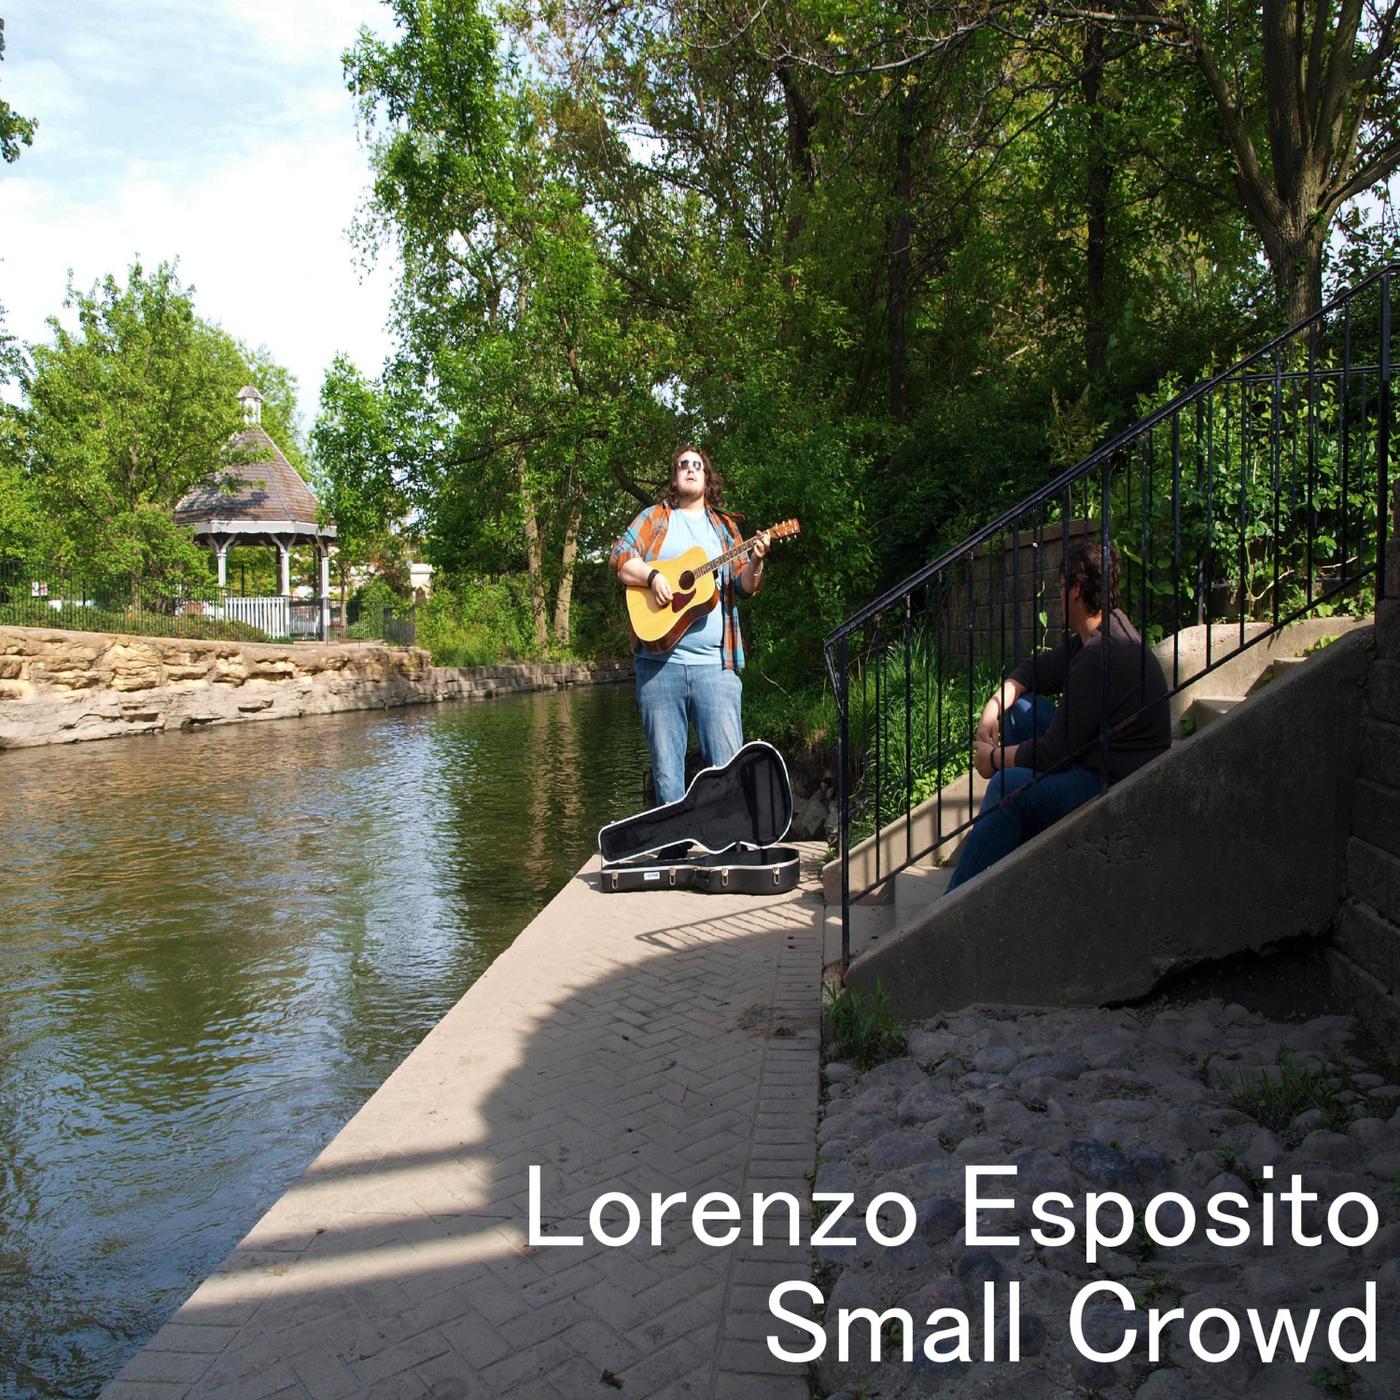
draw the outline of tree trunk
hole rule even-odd
[[[1310,231],[1300,240],[1280,240],[1279,251],[1270,261],[1279,295],[1286,309],[1287,323],[1292,326],[1313,315],[1321,306],[1323,237]]]
[[[1099,98],[1104,66],[1104,28],[1097,21],[1089,21],[1086,28],[1081,90],[1088,109],[1086,283],[1084,349],[1086,370],[1091,380],[1101,375],[1107,364],[1108,332],[1105,291],[1108,207],[1112,178],[1112,169],[1104,141],[1104,112]]]
[[[908,412],[907,391],[908,352],[907,347],[907,321],[909,309],[912,229],[911,201],[912,195],[912,156],[917,129],[919,97],[917,88],[911,88],[902,100],[896,141],[894,208],[889,224],[888,242],[889,280],[888,307],[889,393],[890,414],[896,424],[905,424]]]
[[[784,55],[775,66],[775,73],[784,95],[787,119],[787,163],[789,174],[805,188],[809,192],[815,183],[815,172],[811,155],[811,141],[814,115],[796,80],[796,60]],[[802,200],[792,199],[785,232],[787,250],[791,252],[803,229]]]
[[[571,602],[579,535],[584,503],[584,491],[580,486],[574,493],[566,522],[561,554],[561,573],[556,597],[552,630],[555,646],[566,649],[570,643],[571,621]]]
[[[1236,189],[1242,205],[1257,230],[1291,325],[1317,312],[1321,304],[1321,255],[1333,217],[1348,199],[1383,182],[1400,164],[1400,141],[1383,127],[1379,137],[1360,141],[1366,121],[1379,115],[1378,101],[1388,100],[1386,83],[1394,57],[1396,6],[1389,3],[1363,26],[1363,6],[1356,0],[1346,0],[1336,8],[1321,0],[1310,7],[1279,2],[1257,8],[1261,31],[1269,161],[1262,160],[1246,118],[1248,106],[1199,26],[1185,31],[1197,65],[1209,87],[1235,166]]]
[[[529,588],[535,646],[542,653],[548,646],[547,607],[544,582],[541,538],[535,505],[527,477],[525,451],[517,448],[517,478],[522,502]]]

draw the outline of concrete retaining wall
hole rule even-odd
[[[1343,888],[1362,700],[1372,657],[1371,629],[1346,636],[1230,713],[941,901],[850,967],[847,981],[866,992],[880,979],[897,1015],[907,1018],[974,1003],[1097,1004],[1143,996],[1169,971],[1298,935],[1322,934],[1331,926]]]
[[[225,724],[462,699],[626,679],[631,673],[627,662],[592,667],[573,663],[538,663],[476,668],[434,668],[426,650],[370,643],[320,644],[274,644],[168,639],[23,628],[0,628],[0,750]]]
[[[1334,944],[1328,955],[1333,980],[1342,988],[1375,1038],[1394,1056],[1400,1056],[1400,601],[1392,597],[1378,605],[1376,624],[1376,659],[1370,671],[1366,715],[1360,726],[1359,760],[1346,865],[1346,896],[1338,912]],[[1388,569],[1388,586],[1400,592],[1400,568]]]

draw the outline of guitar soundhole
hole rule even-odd
[[[690,590],[694,588],[695,582],[695,576],[693,571],[687,570],[681,573],[678,581],[679,585],[682,590]]]

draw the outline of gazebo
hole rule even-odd
[[[224,597],[225,615],[232,620],[245,621],[277,636],[318,635],[323,641],[329,638],[329,548],[337,533],[333,523],[320,524],[319,507],[314,494],[261,425],[262,395],[249,385],[239,392],[245,426],[233,442],[244,461],[219,473],[213,480],[195,488],[182,499],[174,511],[177,524],[193,527],[194,535],[215,550],[218,584],[227,587],[227,552],[235,544],[276,548],[279,564],[279,595],[270,597]],[[315,549],[319,590],[316,621],[300,619],[292,607],[290,572],[291,550],[296,543],[309,543]]]

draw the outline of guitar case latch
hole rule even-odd
[[[611,872],[611,885],[613,891],[617,891],[619,883],[619,876],[617,872]]]

